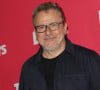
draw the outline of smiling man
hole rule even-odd
[[[100,56],[95,52],[86,48],[73,44],[70,41],[67,37],[67,25],[64,14],[61,7],[59,7],[57,3],[47,2],[36,7],[33,13],[33,22],[35,30],[36,35],[40,45],[40,48],[37,54],[28,59],[24,64],[22,68],[19,84],[19,90],[100,90],[100,65],[99,67]]]
[[[35,18],[35,29],[37,38],[40,44],[43,48],[43,56],[47,58],[54,58],[63,52],[65,48],[65,36],[67,31],[67,27],[66,23],[62,20],[61,13],[56,10],[52,9],[51,9],[47,11],[43,11],[39,12]]]

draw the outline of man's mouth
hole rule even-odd
[[[45,38],[43,39],[45,40],[52,40],[56,37],[47,37]]]

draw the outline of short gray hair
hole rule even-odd
[[[47,11],[51,9],[58,10],[56,11],[60,12],[63,23],[64,25],[66,21],[64,13],[62,9],[57,3],[51,2],[46,2],[42,4],[41,4],[35,8],[32,16],[33,20],[33,25],[35,25],[35,18],[38,13],[42,11]]]

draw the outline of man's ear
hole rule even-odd
[[[37,33],[34,27],[34,33],[37,39]]]
[[[66,22],[64,25],[64,31],[65,35],[68,34],[68,27]]]
[[[34,29],[35,35],[37,33],[35,27]]]

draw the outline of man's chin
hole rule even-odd
[[[55,46],[49,46],[47,47],[43,47],[44,50],[49,51],[54,51],[58,48]]]

